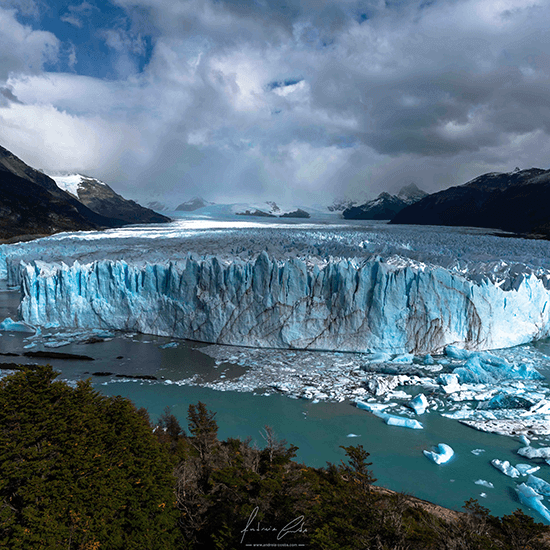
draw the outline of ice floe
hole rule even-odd
[[[491,460],[491,464],[497,469],[507,476],[512,478],[516,478],[520,477],[520,472],[506,460],[502,461],[498,459]]]
[[[423,452],[425,456],[435,463],[438,464],[443,464],[448,462],[454,455],[454,451],[448,444],[441,443],[436,446],[437,450],[431,451],[424,450]]]

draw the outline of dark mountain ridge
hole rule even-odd
[[[392,195],[386,192],[382,192],[377,198],[361,205],[348,207],[343,212],[343,218],[348,219],[383,220],[388,220],[393,219],[395,215],[409,205],[428,195],[424,191],[420,190],[413,182],[401,189],[397,195]]]
[[[450,188],[428,196],[402,210],[391,220],[392,224],[467,226],[499,229],[512,232],[537,236],[550,237],[550,213],[548,207],[550,203],[550,170],[531,168],[524,170],[517,169],[509,173],[489,173],[478,177],[462,185]]]

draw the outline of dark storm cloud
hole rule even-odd
[[[47,73],[42,81],[19,78],[15,56],[9,89],[25,104],[16,114],[36,121],[36,110],[49,108],[43,121],[55,116],[57,121],[68,107],[72,118],[64,114],[62,128],[83,124],[91,129],[74,150],[75,158],[85,157],[121,185],[143,192],[197,194],[200,187],[208,196],[280,195],[310,198],[312,194],[371,193],[414,181],[430,190],[464,181],[484,171],[513,169],[516,164],[545,166],[550,153],[550,44],[545,38],[550,22],[550,8],[537,0],[442,0],[435,2],[382,2],[298,0],[217,1],[209,0],[114,0],[128,21],[104,23],[97,33],[116,54],[115,79],[103,80]],[[95,144],[104,140],[93,132],[109,127],[115,144],[108,158],[94,157]],[[5,111],[4,136],[16,127],[15,113]],[[4,40],[25,45],[24,32]],[[35,131],[53,135],[52,123]]]

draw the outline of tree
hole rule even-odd
[[[144,417],[129,400],[118,397],[107,398],[94,391],[89,381],[78,383],[76,389],[54,379],[57,375],[50,366],[28,366],[0,381],[0,546],[12,549],[44,548],[83,549],[154,549],[175,548],[178,540],[175,526],[177,515],[173,490],[174,481],[166,451],[158,443]]]
[[[214,419],[216,413],[208,410],[205,404],[199,401],[197,405],[191,404],[188,409],[188,420],[189,431],[192,436],[191,443],[197,450],[202,461],[205,461],[217,442],[218,425]]]

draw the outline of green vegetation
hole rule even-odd
[[[293,461],[297,448],[278,439],[268,426],[264,431],[265,446],[261,449],[238,439],[218,440],[215,416],[203,403],[189,406],[187,434],[168,408],[153,426],[146,412],[125,399],[103,397],[85,381],[74,388],[56,380],[51,367],[20,367],[20,371],[0,381],[0,548],[108,550],[120,549],[239,549],[253,544],[268,545],[284,544],[321,550],[360,549],[427,549],[508,550],[549,548],[550,529],[519,511],[497,519],[475,501],[467,501],[464,512],[454,512],[399,493],[375,487],[367,452],[360,446],[343,447],[347,461],[324,468],[311,468]]]

